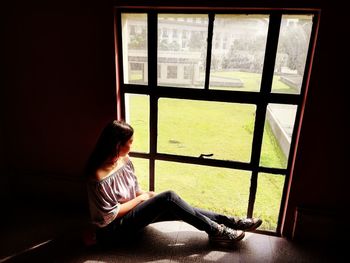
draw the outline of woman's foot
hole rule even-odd
[[[243,218],[233,217],[229,217],[229,222],[225,223],[226,226],[233,229],[247,231],[253,231],[257,229],[262,223],[262,220],[258,218]]]
[[[209,237],[210,242],[217,244],[229,245],[241,240],[244,238],[245,234],[243,231],[239,230],[235,230],[228,227],[222,224],[220,225],[218,225],[218,229],[217,233],[213,234],[210,234]]]

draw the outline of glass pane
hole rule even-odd
[[[283,15],[282,17],[279,40],[273,79],[272,92],[277,93],[283,93],[300,94],[300,91],[302,83],[310,38],[312,27],[312,23],[313,15]]]
[[[147,14],[122,13],[122,37],[123,59],[124,81],[125,84],[133,84],[148,85],[148,67],[147,44]]]
[[[139,152],[144,152],[149,153],[149,97],[145,95],[125,94],[125,102],[126,122],[130,124],[134,129],[134,139],[132,147],[132,151]]]
[[[260,162],[260,166],[278,168],[286,168],[289,155],[292,133],[293,132],[297,107],[296,105],[274,104],[268,104],[267,108],[265,125],[263,139],[261,155]]]
[[[261,218],[263,221],[263,225],[258,229],[265,230],[276,231],[281,202],[284,183],[285,181],[285,176],[276,174],[259,173],[258,178],[258,183],[255,203],[254,208],[253,216]]]
[[[208,15],[192,14],[158,14],[158,85],[165,86],[199,88],[204,88],[205,69],[207,46]]]
[[[213,154],[212,158],[216,159],[231,160],[249,162],[251,154],[254,125],[256,106],[247,104],[229,103],[175,99],[159,99],[158,146],[158,152],[168,153],[172,154],[198,157],[202,154]]]
[[[195,165],[161,161],[156,161],[155,191],[160,192],[167,190],[173,190],[179,194],[184,200],[193,206],[200,208],[217,212],[229,215],[242,216],[246,216],[249,196],[251,172],[246,171],[223,168]]]
[[[135,173],[137,177],[139,184],[142,190],[149,191],[149,160],[140,158],[131,157],[131,159],[133,163],[135,169]]]
[[[267,36],[269,19],[269,15],[216,15],[214,23],[210,79],[210,89],[249,91],[259,91],[260,87],[265,51]]]

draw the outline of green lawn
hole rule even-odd
[[[253,131],[252,126],[254,122],[254,117],[256,109],[255,105],[231,103],[212,102],[174,99],[159,99],[159,120],[158,143],[158,151],[161,152],[182,155],[186,155],[198,157],[201,154],[214,154],[212,158],[249,162],[250,160]]]
[[[224,87],[212,87],[210,88],[217,89],[240,90],[249,91],[259,91],[260,87],[261,79],[261,74],[255,73],[240,72],[234,71],[229,71],[231,72],[225,71],[219,71],[217,72],[212,72],[211,76],[216,77],[221,77],[230,78],[228,77],[236,78],[240,79],[244,84],[244,85],[245,86],[236,88]]]
[[[259,73],[240,72],[236,71],[218,71],[213,73],[212,71],[211,76],[215,77],[236,78],[240,79],[244,83],[243,87],[219,87],[211,86],[212,89],[229,90],[252,91],[256,91],[254,92],[260,91],[261,78],[261,74]],[[297,91],[279,80],[279,76],[276,75],[273,77],[272,90],[275,93],[280,93],[295,94]]]
[[[254,129],[255,109],[254,105],[170,99],[159,99],[158,152],[194,156],[198,156],[202,153],[213,153],[213,158],[246,162],[250,161],[252,137]],[[192,205],[226,214],[246,216],[250,184],[250,172],[246,171],[169,162],[157,161],[155,187],[157,192],[169,189],[174,190]],[[264,221],[261,229],[276,230],[277,220],[284,181],[284,176],[267,174],[259,174],[258,187],[254,211],[254,216],[260,216]],[[147,96],[131,95],[129,98],[130,122],[135,129],[133,151],[148,152],[149,147],[148,130],[149,102]],[[286,160],[268,125],[265,125],[265,131],[261,164],[271,167],[285,167]],[[148,189],[148,161],[143,159],[133,158],[136,170],[140,183],[144,189]],[[251,73],[241,73],[241,77],[251,82],[245,82],[245,87],[257,83],[258,75]],[[252,89],[252,85],[247,87]]]

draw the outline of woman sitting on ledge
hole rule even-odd
[[[247,218],[243,219],[207,211],[193,207],[184,201],[174,191],[167,191],[157,194],[151,191],[143,191],[139,186],[133,165],[128,155],[133,141],[133,128],[127,123],[120,121],[113,121],[104,128],[90,157],[86,167],[87,183],[90,213],[92,221],[97,227],[97,241],[106,241],[115,240],[122,235],[134,233],[152,223],[162,221],[181,220],[207,233],[210,241],[219,244],[231,244],[243,239],[245,235],[244,231],[252,231],[261,225],[262,220],[254,218]]]

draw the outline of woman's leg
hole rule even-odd
[[[207,232],[211,241],[216,242],[229,244],[241,240],[244,236],[244,232],[239,230],[237,231],[219,224],[211,219],[219,220],[225,216],[196,208],[194,208],[181,199],[177,194],[172,191],[167,191],[157,195],[150,199],[140,204],[124,216],[115,220],[106,227],[97,231],[99,242],[107,241],[106,244],[110,244],[110,241],[119,241],[123,242],[130,239],[133,235],[131,235],[151,223],[166,220],[182,220],[192,225],[198,229]]]
[[[232,224],[232,222],[234,219],[234,217],[230,217],[225,215],[214,212],[213,211],[205,210],[198,208],[194,208],[198,214],[199,213],[200,213],[219,224]]]
[[[182,220],[192,225],[198,229],[207,232],[208,234],[215,233],[219,226],[212,220],[206,216],[197,209],[194,208],[181,199],[174,191],[167,191],[157,195],[150,199],[140,204],[119,220],[120,230],[127,231],[139,230],[151,223],[166,220]]]
[[[233,229],[237,229],[247,231],[252,231],[259,227],[262,223],[262,220],[258,218],[243,218],[232,216],[228,216],[210,211],[205,210],[197,208],[193,208],[199,213],[201,213],[205,216],[219,224],[223,224],[228,227]]]

